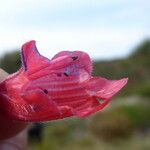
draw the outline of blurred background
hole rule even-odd
[[[74,118],[44,123],[33,124],[29,131],[29,137],[28,139],[31,150],[118,150],[150,150],[150,61],[150,22],[149,18],[150,10],[150,1],[146,0],[110,0],[52,0],[21,0],[6,0],[0,2],[0,67],[10,73],[12,73],[19,69],[21,64],[20,55],[20,48],[23,43],[33,39],[37,41],[37,46],[41,54],[50,58],[59,51],[64,50],[81,50],[86,52],[92,57],[94,68],[93,75],[100,76],[110,79],[119,79],[125,77],[129,77],[129,82],[125,88],[115,97],[108,107],[95,115],[84,119],[78,119]]]

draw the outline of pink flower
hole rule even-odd
[[[10,117],[15,120],[30,121],[30,122],[39,121],[45,121],[59,119],[67,117],[75,116],[80,117],[85,117],[90,115],[102,109],[110,102],[112,97],[126,84],[128,79],[126,78],[119,80],[108,80],[104,78],[100,77],[94,77],[91,75],[92,71],[92,63],[90,57],[85,52],[77,51],[69,52],[71,51],[63,51],[57,54],[50,60],[39,54],[35,45],[35,41],[31,41],[26,43],[22,46],[22,66],[19,71],[9,76],[3,81],[0,84],[0,112],[6,116]],[[104,100],[100,103],[99,99]]]

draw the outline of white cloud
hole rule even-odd
[[[4,1],[0,1],[0,55],[4,53],[5,51],[20,47],[23,43],[31,39],[37,40],[37,45],[40,51],[43,55],[51,57],[59,51],[64,50],[83,50],[87,52],[94,58],[110,58],[124,56],[128,54],[135,45],[139,42],[145,38],[150,36],[150,32],[148,28],[144,27],[148,25],[144,15],[147,10],[148,2],[141,0],[133,0],[132,2],[129,0],[122,1],[118,0],[81,0],[37,0],[39,1],[31,0],[6,0]],[[45,19],[46,22],[42,22],[41,17],[45,17],[44,14],[49,17],[54,14],[48,13],[50,9],[56,10],[55,14],[57,13],[66,15],[65,8],[73,9],[75,13],[75,17],[77,15],[77,19],[73,20],[68,20],[64,17],[60,18],[61,15],[56,17],[59,22],[55,22],[55,20],[50,20]],[[98,7],[96,7],[97,11],[90,12],[94,14],[88,18],[88,15],[84,13],[80,15],[84,9],[91,6],[98,6],[102,9],[100,13]],[[33,11],[40,11],[38,14],[43,12],[43,16],[36,15],[36,20],[33,16]],[[124,22],[119,22],[122,17],[128,25],[124,24]],[[108,13],[108,6],[113,9]],[[141,26],[140,18],[144,18]],[[76,7],[79,7],[78,14],[76,12]],[[78,26],[72,24],[78,21]],[[94,17],[93,21],[91,25],[91,18]],[[132,18],[134,22],[131,26],[131,22]],[[28,14],[26,18],[22,18],[27,14]],[[139,16],[139,20],[135,19]],[[71,25],[68,23],[73,22]],[[51,17],[55,19],[55,16]],[[35,24],[34,21],[38,21]],[[143,7],[140,9],[141,5]],[[80,19],[79,21],[78,16]]]
[[[25,42],[29,40],[33,39],[37,41],[37,46],[40,51],[43,55],[51,57],[58,52],[64,50],[82,50],[87,52],[94,58],[111,58],[116,56],[120,56],[128,54],[131,48],[136,45],[136,43],[143,39],[145,35],[144,35],[143,31],[142,31],[138,29],[122,29],[114,28],[112,31],[112,28],[93,29],[87,28],[78,28],[58,30],[56,29],[51,30],[35,29],[30,28],[32,29],[27,28],[29,29],[22,29],[7,30],[0,31],[1,35],[3,35],[4,36],[0,36],[0,50],[1,54],[3,53],[2,49],[11,49],[14,47],[19,47]]]

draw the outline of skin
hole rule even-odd
[[[24,150],[26,149],[27,133],[27,125],[29,124],[22,122],[14,121],[10,119],[6,116],[5,116],[0,113],[0,150]],[[4,70],[0,69],[0,80],[2,80],[8,75]]]
[[[0,140],[2,140],[13,137],[14,136],[21,132],[21,131],[27,127],[27,123],[14,121],[10,119],[5,117],[5,116],[0,115],[0,122],[3,122],[1,123],[0,124],[0,134],[1,132],[0,136]]]

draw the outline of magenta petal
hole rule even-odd
[[[62,51],[58,53],[50,60],[58,59],[57,58],[65,56],[71,56],[72,54],[72,52],[68,51]]]
[[[47,121],[57,119],[63,118],[65,117],[69,117],[73,115],[72,110],[72,108],[68,106],[60,106],[54,101],[46,94],[44,92],[40,90],[35,90],[37,91],[32,91],[23,95],[22,96],[22,97],[28,104],[32,109],[28,110],[28,115],[22,115],[22,118],[19,119],[21,119],[29,121]]]
[[[28,115],[24,116],[23,116],[25,120],[31,121],[29,120],[39,121],[40,118],[40,121],[44,120],[48,120],[53,117],[55,116],[56,118],[60,116],[60,112],[59,108],[58,108],[56,103],[48,96],[44,93],[45,92],[40,90],[37,90],[33,91],[23,94],[22,97],[25,101],[31,108],[28,112]]]
[[[108,80],[104,78],[98,77],[95,77],[91,78],[89,82],[88,82],[86,87],[87,91],[88,93],[89,91],[89,94],[98,96],[99,97],[103,99],[111,99],[112,95],[113,96],[121,90],[126,84],[128,80],[128,78],[126,78],[119,80]]]
[[[71,58],[72,65],[73,63],[76,67],[80,68],[84,68],[90,75],[92,71],[92,62],[89,56],[89,54],[88,56],[85,52],[77,51],[72,51],[74,52],[68,51],[63,51],[55,55],[52,59],[52,61],[67,57]],[[65,61],[66,63],[68,62],[66,61]]]
[[[71,116],[84,117],[88,116],[102,109],[109,103],[111,98],[120,90],[124,87],[128,80],[127,78],[119,80],[108,80],[104,78],[98,77],[94,77],[91,75],[92,69],[92,62],[88,54],[84,52],[78,51],[68,52],[70,51],[64,51],[57,54],[50,60],[39,54],[35,45],[35,41],[30,41],[22,46],[22,61],[23,67],[16,73],[10,76],[5,80],[0,83],[0,112],[4,113],[7,116],[11,116],[14,120],[28,121],[32,122],[53,120],[60,119]],[[103,102],[101,102],[97,99],[103,99]]]
[[[29,41],[29,42],[24,44],[22,47],[22,54],[21,52],[22,60],[22,64],[26,72],[28,69],[28,72],[32,73],[39,70],[44,67],[48,65],[49,64],[49,60],[46,58],[40,55],[36,47],[35,42],[36,41]]]
[[[101,104],[96,105],[98,106],[95,106],[91,107],[93,106],[85,108],[75,112],[75,115],[80,118],[85,117],[86,117],[97,112],[102,109],[106,106],[107,106],[107,104],[112,100],[107,100],[105,101]]]
[[[39,54],[35,45],[35,41],[31,41],[27,43],[22,46],[22,54],[21,52],[22,58],[22,62],[25,69],[26,71],[27,69],[27,65],[31,64],[29,63],[33,64],[33,60],[34,59],[35,59],[39,57]],[[33,59],[30,59],[32,56]]]

